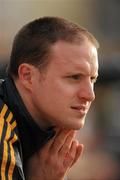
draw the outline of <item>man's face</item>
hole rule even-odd
[[[81,45],[68,43],[63,41],[59,41],[52,46],[48,64],[45,70],[41,72],[36,68],[36,74],[34,79],[32,95],[32,101],[34,112],[37,119],[42,119],[48,124],[65,128],[76,129],[83,127],[85,120],[85,118],[91,104],[95,97],[94,90],[94,83],[98,75],[98,62],[97,51],[93,44],[87,41]]]

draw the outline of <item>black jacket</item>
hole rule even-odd
[[[54,136],[55,132],[54,132],[53,128],[51,128],[46,131],[41,130],[39,127],[32,118],[30,114],[27,110],[19,94],[11,77],[8,77],[1,83],[0,88],[0,167],[1,175],[0,179],[3,180],[4,178],[8,179],[8,177],[12,180],[23,180],[25,179],[24,175],[24,171],[27,160],[36,152],[42,148],[45,143]]]

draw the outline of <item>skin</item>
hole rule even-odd
[[[90,107],[91,103],[95,98],[94,89],[94,84],[98,75],[98,62],[97,51],[93,44],[87,41],[86,41],[81,45],[68,43],[63,41],[59,41],[52,46],[51,51],[49,58],[49,63],[44,70],[40,71],[40,69],[28,64],[21,64],[19,68],[19,78],[16,82],[17,87],[28,110],[31,114],[35,121],[43,128],[47,128],[52,125],[59,127],[73,129],[80,129],[84,124],[86,115]]]
[[[66,174],[74,163],[76,162],[82,153],[83,149],[83,145],[78,143],[78,141],[76,140],[72,140],[74,139],[75,131],[61,130],[57,132],[56,136],[45,145],[42,150],[37,153],[29,160],[28,165],[26,171],[26,179],[31,180],[63,180]]]
[[[46,67],[42,70],[29,64],[24,63],[20,65],[18,70],[19,78],[15,80],[15,84],[28,110],[31,114],[33,118],[39,126],[43,129],[53,126],[57,127],[56,136],[51,140],[38,152],[30,159],[28,164],[27,171],[26,170],[28,179],[32,180],[36,179],[47,180],[56,180],[56,179],[61,180],[63,179],[66,173],[77,160],[80,156],[83,150],[83,146],[75,139],[74,135],[75,131],[83,127],[85,122],[85,118],[88,111],[92,102],[95,98],[94,89],[94,84],[97,78],[98,74],[98,60],[97,51],[94,45],[90,42],[86,40],[81,44],[70,43],[63,41],[58,41],[52,46],[49,58],[49,62]]]

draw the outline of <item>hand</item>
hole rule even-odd
[[[74,141],[75,131],[71,130],[61,130],[55,134],[57,135],[47,143],[41,150],[31,157],[28,163],[27,170],[27,175],[26,179],[29,180],[63,180],[63,179],[65,175],[68,171],[78,159],[82,153],[83,149],[83,145],[78,143],[77,139],[76,141],[75,139]]]

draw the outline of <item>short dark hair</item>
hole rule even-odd
[[[76,42],[80,43],[84,41],[86,38],[95,45],[97,49],[99,45],[95,37],[84,28],[78,25],[63,18],[57,17],[43,17],[38,19],[37,19],[25,25],[16,35],[13,42],[13,45],[11,53],[10,61],[8,69],[8,73],[13,76],[16,77],[18,76],[18,69],[19,65],[23,63],[27,63],[31,64],[35,66],[41,66],[47,62],[47,58],[49,54],[51,45],[58,41],[58,40],[62,40],[68,42]]]

